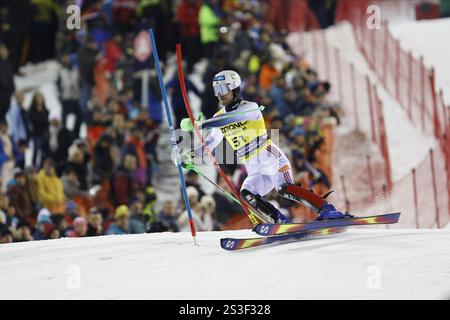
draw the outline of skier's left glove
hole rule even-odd
[[[190,118],[185,118],[181,120],[180,125],[181,130],[188,132],[190,132],[194,131],[194,126]],[[199,127],[204,120],[204,116],[203,113],[200,112],[200,113],[196,119],[195,120],[196,123]]]

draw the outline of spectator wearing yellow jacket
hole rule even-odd
[[[206,0],[202,5],[199,12],[199,16],[198,20],[200,27],[200,34],[201,42],[204,47],[205,53],[206,58],[211,59],[214,55],[217,45],[219,41],[219,25],[221,20],[215,11],[217,8],[217,0]]]
[[[41,203],[43,207],[47,208],[52,214],[59,213],[63,213],[65,206],[65,201],[64,190],[62,181],[56,174],[55,165],[52,159],[46,159],[43,165],[43,167],[39,172],[37,177],[39,189],[39,198]]]

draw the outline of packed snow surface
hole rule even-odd
[[[256,236],[249,230],[198,233],[199,246],[194,246],[189,233],[168,233],[82,238],[71,238],[0,245],[0,299],[251,299],[445,299],[450,297],[450,229],[432,230],[391,230],[371,227],[349,229],[346,233],[330,237],[230,252],[220,248],[219,239],[225,237],[249,237]]]

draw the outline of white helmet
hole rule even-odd
[[[216,74],[213,79],[213,87],[215,96],[222,95],[226,94],[232,90],[239,88],[241,84],[241,79],[239,75],[236,71],[230,70],[225,70]]]

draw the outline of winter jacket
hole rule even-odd
[[[64,208],[64,204],[65,198],[63,184],[60,178],[56,175],[52,176],[48,176],[43,169],[39,171],[37,178],[39,187],[39,197],[41,202],[44,207],[48,209],[52,212],[56,212]]]
[[[7,117],[10,133],[13,139],[16,144],[21,140],[28,141],[30,132],[30,130],[27,116],[27,112],[16,104],[13,104],[9,110]]]
[[[192,36],[196,36],[200,34],[199,17],[200,5],[197,0],[194,4],[190,4],[187,0],[183,0],[181,4],[177,7],[177,17],[180,24],[180,30],[182,37]]]
[[[60,93],[60,97],[62,101],[71,100],[78,100],[80,94],[79,81],[79,73],[78,69],[62,66],[59,71],[57,82],[58,88]]]
[[[215,13],[213,9],[207,4],[203,4],[199,12],[199,19],[201,42],[204,44],[214,42],[219,42],[218,27],[221,20]]]
[[[123,229],[114,223],[110,225],[106,232],[106,235],[114,235],[129,234],[129,231]]]

